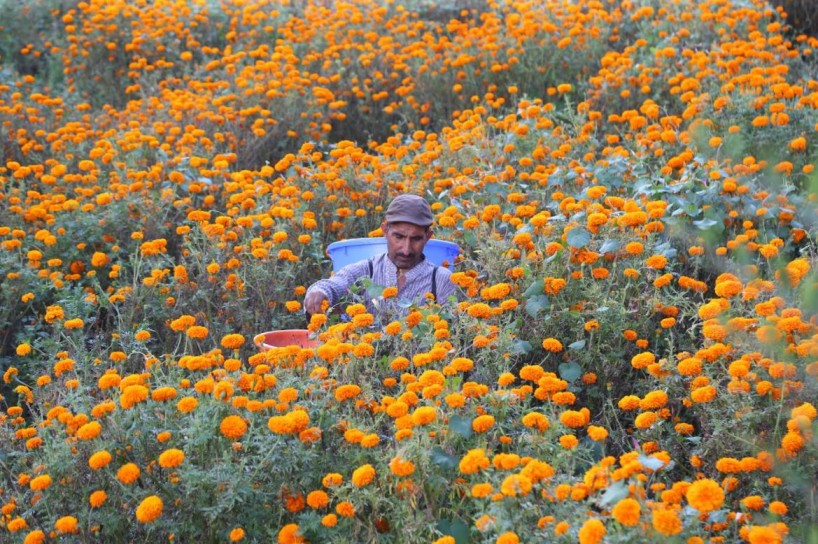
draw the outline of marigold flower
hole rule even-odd
[[[558,340],[554,338],[547,338],[542,341],[542,346],[546,351],[553,352],[560,352],[563,348],[563,344]]]
[[[94,470],[98,470],[105,467],[110,463],[112,459],[112,455],[106,450],[101,450],[91,455],[88,462],[89,467]]]
[[[97,437],[101,432],[102,428],[99,422],[96,421],[92,421],[81,426],[77,431],[76,436],[81,440],[90,440]]]
[[[374,467],[368,463],[359,467],[353,472],[352,479],[353,484],[357,487],[364,487],[373,481],[376,474]]]
[[[494,416],[485,414],[487,415],[481,415],[475,418],[472,422],[472,428],[475,432],[480,433],[486,432],[494,426],[495,422]]]
[[[79,532],[78,525],[78,521],[76,517],[68,515],[70,516],[64,516],[56,520],[55,524],[55,528],[58,534],[71,534]]]
[[[246,533],[244,529],[240,527],[235,527],[237,528],[232,529],[229,534],[229,538],[231,542],[238,542],[244,539],[246,535]]]
[[[620,523],[626,526],[636,526],[639,522],[641,511],[640,503],[634,499],[629,497],[621,500],[615,505],[611,512],[612,516]]]
[[[139,522],[145,524],[150,523],[157,519],[162,514],[164,505],[162,499],[155,495],[151,495],[141,501],[136,510],[136,517]]]
[[[159,464],[162,468],[169,469],[177,467],[184,461],[185,455],[182,450],[174,448],[170,448],[160,454],[158,460]]]
[[[106,502],[107,498],[107,493],[103,490],[96,490],[90,494],[89,499],[89,503],[92,508],[98,508],[102,506]]]
[[[127,485],[134,483],[139,477],[141,473],[140,468],[136,464],[131,462],[121,466],[117,472],[117,479],[124,484]]]
[[[221,346],[227,349],[231,349],[236,350],[241,348],[245,344],[245,339],[243,335],[239,334],[229,334],[224,336],[221,340]]]
[[[593,518],[587,520],[580,529],[578,535],[580,544],[596,544],[601,542],[607,531],[603,523],[599,519]]]
[[[671,536],[680,533],[682,530],[682,523],[676,511],[665,508],[660,508],[653,511],[652,516],[652,524],[655,530],[662,535]]]
[[[688,487],[685,496],[690,506],[702,513],[708,513],[721,508],[724,502],[725,494],[721,486],[716,482],[710,479],[702,479],[696,481]]]
[[[51,485],[52,481],[51,477],[47,474],[43,474],[38,476],[34,478],[29,482],[29,486],[31,490],[36,491],[42,491],[46,489]]]

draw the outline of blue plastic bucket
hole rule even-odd
[[[346,265],[368,259],[386,252],[387,246],[385,238],[381,237],[373,238],[358,238],[334,242],[327,247],[327,252],[333,263],[333,271],[337,272]],[[456,243],[432,238],[424,245],[424,254],[429,261],[438,266],[446,266],[450,269],[453,269],[454,262],[460,251],[459,247]]]

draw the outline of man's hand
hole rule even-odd
[[[325,310],[324,305],[324,301],[328,302],[328,298],[321,292],[316,290],[309,293],[305,298],[304,303],[304,307],[307,313],[314,314],[324,313]]]

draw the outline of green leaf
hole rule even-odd
[[[440,447],[436,447],[431,450],[430,457],[431,461],[435,464],[446,470],[453,470],[457,468],[458,462],[456,458],[446,453]]]
[[[470,541],[470,534],[469,527],[462,520],[458,519],[451,521],[444,519],[439,519],[436,525],[436,529],[443,535],[452,536],[455,540],[456,544],[468,544]]]
[[[591,235],[589,231],[581,227],[575,227],[568,232],[566,236],[566,241],[571,247],[578,248],[585,247],[590,241]]]
[[[614,252],[620,248],[621,244],[618,240],[605,240],[602,245],[600,249],[600,253],[609,253]]]
[[[709,218],[705,218],[700,220],[694,221],[691,223],[695,226],[700,230],[707,230],[719,224],[719,222],[715,220]]]
[[[541,279],[537,279],[528,287],[524,293],[524,297],[528,298],[539,295],[545,295],[544,286],[544,281]]]
[[[473,435],[473,431],[470,419],[464,417],[459,415],[454,415],[449,420],[449,428],[464,438],[468,438]]]
[[[572,350],[580,350],[584,348],[586,344],[586,340],[582,339],[569,344],[568,348]]]
[[[526,312],[532,317],[537,317],[539,313],[549,307],[549,300],[547,296],[543,295],[537,295],[526,300],[525,305]]]
[[[629,491],[627,483],[621,480],[609,486],[598,502],[601,507],[606,508],[610,505],[616,503],[625,498],[629,495]]]
[[[657,471],[665,466],[665,463],[662,461],[653,457],[649,457],[645,455],[640,455],[637,460],[643,466],[653,471]]]
[[[582,368],[578,363],[574,362],[564,363],[560,364],[558,368],[561,378],[569,382],[572,382],[579,378],[582,374]]]
[[[533,348],[530,342],[523,340],[515,339],[512,345],[510,350],[512,354],[517,355],[521,355],[530,353],[533,349]]]

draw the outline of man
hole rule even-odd
[[[395,198],[388,207],[381,227],[387,244],[386,253],[345,266],[330,278],[320,280],[310,286],[305,295],[304,308],[308,315],[323,312],[323,304],[326,300],[330,306],[337,304],[344,296],[350,294],[350,288],[361,279],[371,278],[372,284],[383,287],[397,287],[396,298],[388,301],[366,297],[367,307],[371,313],[381,313],[389,310],[398,314],[405,314],[407,309],[412,303],[421,304],[426,302],[426,293],[434,294],[438,303],[446,303],[457,289],[450,279],[451,272],[448,268],[434,265],[425,258],[423,250],[432,233],[433,214],[427,201],[417,195],[403,194]]]

